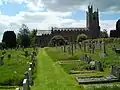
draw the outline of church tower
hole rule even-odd
[[[88,6],[88,11],[86,13],[86,27],[88,28],[89,32],[90,35],[88,35],[92,38],[98,38],[100,34],[100,30],[99,21],[99,10],[98,9],[95,11],[93,11],[93,6],[91,5]]]

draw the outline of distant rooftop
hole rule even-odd
[[[43,34],[51,34],[51,30],[37,30],[37,36],[41,36]]]
[[[73,28],[75,27],[69,28],[61,28],[53,27],[52,29],[54,30],[52,31],[57,30],[61,30],[59,31],[64,30],[87,30],[89,29],[82,27],[84,28]]]

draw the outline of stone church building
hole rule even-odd
[[[45,34],[39,35],[39,32],[41,32],[41,30],[38,30],[37,34],[38,32],[38,34],[36,38],[36,42],[38,46],[47,46],[51,38],[56,35],[62,35],[66,40],[71,41],[71,37],[72,37],[72,40],[75,41],[76,41],[78,35],[83,33],[85,34],[90,38],[98,38],[100,34],[99,18],[99,13],[98,9],[95,11],[93,11],[93,6],[89,5],[88,7],[88,11],[86,13],[86,27],[84,28],[62,28],[52,27],[51,30],[47,30],[51,33],[49,34]],[[44,31],[43,29],[42,31]]]

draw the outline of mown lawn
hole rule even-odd
[[[16,86],[22,85],[22,84],[24,77],[24,73],[28,68],[28,64],[26,63],[30,61],[30,57],[29,56],[27,57],[24,56],[24,51],[21,49],[17,50],[13,49],[14,50],[6,50],[6,53],[4,55],[4,65],[0,66],[0,87],[1,85],[0,89],[4,89],[3,88],[2,86],[6,86],[5,88],[7,88],[7,86]],[[32,48],[27,48],[29,49],[26,49],[30,55],[31,51],[32,53]],[[8,58],[8,54],[11,54],[11,58],[9,60]],[[2,51],[0,51],[0,56],[2,53]]]
[[[110,74],[110,69],[109,69],[112,64],[119,65],[120,65],[120,54],[115,53],[112,49],[113,45],[113,43],[108,43],[110,44],[106,44],[106,48],[107,54],[103,59],[102,55],[102,51],[97,49],[96,49],[94,54],[89,54],[91,53],[81,51],[78,47],[76,51],[74,51],[74,55],[73,56],[67,52],[64,53],[61,47],[57,47],[57,48],[55,47],[45,48],[45,50],[49,57],[52,57],[50,58],[54,61],[52,62],[57,62],[63,60],[63,61],[66,60],[77,60],[81,59],[82,55],[85,53],[86,53],[90,56],[91,56],[93,60],[97,60],[101,61],[104,68],[104,72],[100,72],[96,71],[95,73],[91,73],[77,74],[76,75],[74,74],[75,75],[67,74],[73,78],[73,80],[74,80],[76,76],[95,76],[99,75],[97,76],[101,75],[105,76]],[[83,89],[86,90],[120,90],[120,86],[111,86],[113,87],[108,86],[106,86],[110,84],[105,84],[105,85],[100,87],[95,87],[100,85],[98,83],[96,86],[92,87],[91,86],[90,84],[89,87],[91,88]],[[73,68],[77,70],[78,69],[79,69],[85,65],[82,65],[78,62],[77,63],[65,64],[61,64],[61,67],[65,70],[63,71],[67,72],[71,69],[73,69]],[[120,48],[120,44],[118,43],[116,43],[117,48]],[[111,85],[116,85],[120,84],[120,83],[114,83]],[[80,65],[78,65],[79,63]],[[81,84],[80,86],[82,86]]]
[[[32,90],[83,90],[82,87],[79,86],[76,81],[63,70],[63,68],[61,68],[59,64],[52,61],[52,60],[47,54],[44,49],[40,49],[37,58],[38,62],[37,60],[37,77],[34,82],[34,87],[33,85]]]

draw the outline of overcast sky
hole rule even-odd
[[[39,29],[44,30],[50,29],[51,26],[62,27],[85,27],[86,25],[86,20],[85,22],[86,16],[86,15],[85,11],[87,10],[87,6],[90,4],[92,4],[96,11],[96,8],[99,8],[100,12],[100,22],[101,30],[106,29],[108,30],[108,33],[111,29],[115,29],[115,26],[116,22],[120,17],[120,0],[0,0],[0,40],[2,37],[2,35],[4,31],[9,30],[14,30],[16,34],[17,33],[22,23],[27,24],[27,26],[31,29],[35,28]]]

